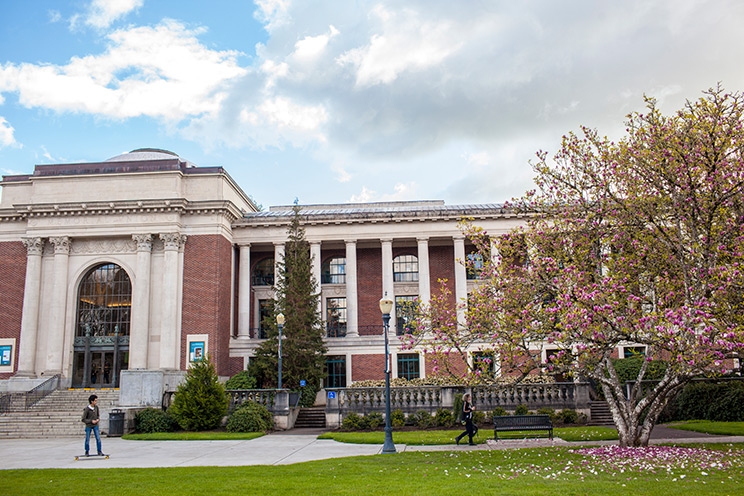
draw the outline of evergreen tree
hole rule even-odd
[[[324,334],[318,309],[320,296],[317,289],[317,284],[312,275],[312,262],[309,245],[305,238],[305,231],[301,224],[300,208],[296,203],[293,209],[294,214],[287,231],[288,237],[283,260],[277,261],[279,278],[275,285],[275,302],[274,315],[281,312],[286,316],[283,328],[282,355],[282,377],[283,387],[295,391],[302,391],[302,404],[307,407],[312,405],[324,375],[325,356],[326,350],[323,340]],[[275,318],[271,317],[271,322],[265,322],[270,330],[268,339],[257,349],[256,355],[251,362],[251,374],[258,379],[261,387],[275,387],[278,382],[278,330]],[[300,385],[302,380],[306,381],[304,388]]]
[[[178,386],[173,404],[168,411],[183,429],[189,431],[199,431],[213,429],[219,426],[223,416],[227,413],[228,401],[224,386],[220,383],[213,364],[207,356],[201,361],[194,362],[187,372],[184,382]]]

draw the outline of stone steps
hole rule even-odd
[[[295,428],[324,428],[326,425],[325,409],[321,407],[322,408],[302,408],[299,413],[294,425]]]
[[[31,407],[28,411],[13,411],[0,415],[0,438],[22,438],[79,437],[84,435],[84,425],[81,420],[83,410],[88,403],[88,398],[92,393],[99,396],[98,404],[101,416],[100,429],[102,434],[106,434],[108,430],[108,413],[118,405],[119,390],[58,390],[51,393]]]
[[[594,426],[613,426],[614,424],[611,412],[608,404],[604,401],[592,401],[590,404],[590,418],[587,425]]]

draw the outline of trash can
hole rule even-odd
[[[120,436],[124,435],[124,427],[125,413],[119,409],[113,409],[109,414],[109,422],[108,435],[109,437]]]

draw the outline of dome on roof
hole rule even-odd
[[[153,148],[142,148],[107,159],[106,162],[138,161],[157,160],[179,158],[178,155],[170,151]]]

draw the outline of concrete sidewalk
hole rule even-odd
[[[104,452],[112,454],[109,459],[94,457],[75,461],[74,457],[83,454],[83,438],[27,439],[9,439],[0,441],[0,464],[3,469],[71,468],[98,468],[213,466],[280,465],[333,458],[379,454],[383,446],[340,443],[332,440],[318,440],[318,432],[289,433],[275,433],[252,440],[236,441],[134,441],[117,438],[102,438]],[[493,441],[488,440],[476,446],[457,446],[453,445],[427,446],[396,445],[397,452],[414,451],[458,451],[531,448],[556,446],[603,445],[617,444],[615,441],[577,443],[568,443],[560,439],[534,438],[526,439]],[[744,442],[744,436],[698,436],[675,438],[654,438],[652,443]],[[90,440],[94,449],[96,441]]]

